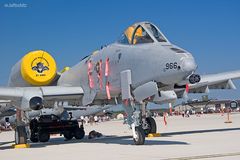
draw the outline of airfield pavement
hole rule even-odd
[[[49,142],[45,143],[30,143],[32,147],[25,149],[14,149],[10,146],[13,144],[14,133],[13,131],[0,133],[0,160],[46,160],[50,159],[59,160],[74,160],[78,159],[87,160],[91,159],[98,160],[114,160],[118,159],[123,160],[147,160],[172,159],[176,160],[203,159],[208,159],[213,160],[217,159],[221,160],[225,159],[236,160],[240,160],[240,113],[232,113],[231,118],[233,123],[227,124],[223,122],[226,120],[226,113],[223,117],[219,114],[203,115],[199,117],[193,115],[188,118],[184,118],[180,116],[167,117],[167,125],[165,126],[163,121],[163,117],[156,118],[158,129],[162,137],[146,138],[145,145],[139,146],[134,146],[131,136],[131,131],[127,125],[123,125],[123,121],[111,121],[85,126],[85,130],[87,134],[93,129],[101,133],[105,136],[103,138],[89,140],[86,136],[83,140],[75,140],[65,141],[63,137],[57,136],[52,136]]]

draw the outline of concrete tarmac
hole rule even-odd
[[[163,117],[156,118],[158,129],[162,137],[146,138],[145,145],[139,146],[133,145],[131,131],[126,124],[124,126],[122,121],[109,121],[91,125],[89,124],[84,127],[87,134],[93,129],[100,132],[105,136],[101,138],[89,140],[87,136],[82,140],[75,140],[65,141],[64,138],[58,135],[52,136],[49,142],[45,143],[30,143],[32,148],[22,149],[14,149],[10,146],[13,144],[14,136],[14,131],[0,133],[0,160],[46,160],[50,159],[59,160],[70,160],[81,159],[86,160],[90,159],[99,160],[118,159],[125,160],[145,160],[147,159],[152,160],[166,159],[181,160],[204,159],[214,160],[217,159],[222,160],[227,159],[236,160],[240,160],[240,113],[234,113],[230,116],[233,123],[225,124],[227,115],[221,116],[220,114],[204,115],[198,117],[194,115],[189,118],[184,118],[180,116],[167,117],[167,126],[164,125]]]

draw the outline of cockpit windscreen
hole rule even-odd
[[[150,23],[146,23],[145,25],[146,27],[152,34],[159,42],[167,42],[167,41],[164,37],[156,28],[157,27],[155,27],[151,24]]]
[[[147,32],[145,30],[141,25],[133,25],[129,27],[128,27],[122,35],[118,41],[119,43],[126,44],[134,44],[132,45],[139,44],[150,43],[154,42]]]
[[[118,43],[125,44],[133,44],[131,45],[139,44],[152,43],[154,42],[153,37],[159,42],[167,42],[166,38],[165,38],[153,24],[147,22],[143,22],[141,23],[137,23],[129,27],[125,30],[120,38],[119,37]]]

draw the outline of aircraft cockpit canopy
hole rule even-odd
[[[131,45],[139,44],[143,44],[157,42],[168,42],[166,38],[164,36],[159,30],[158,28],[157,28],[152,24],[148,22],[140,22],[142,23],[137,23],[127,28],[121,36],[119,40],[118,39],[118,43],[125,44],[133,44]]]

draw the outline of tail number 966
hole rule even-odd
[[[174,63],[166,63],[165,68],[166,70],[171,69],[178,69],[178,65],[177,62],[172,62]]]

